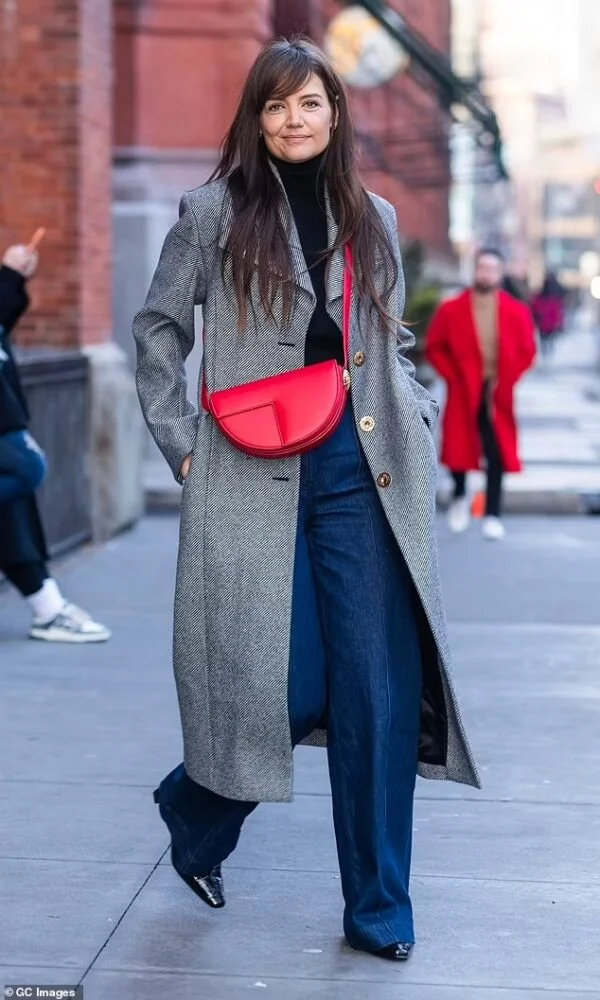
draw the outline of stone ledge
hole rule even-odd
[[[143,514],[143,467],[144,431],[133,376],[128,367],[124,352],[112,342],[102,345],[89,346],[84,349],[89,362],[90,378],[90,420],[89,451],[92,536],[95,542],[104,541],[136,522]]]
[[[507,491],[505,498],[505,512],[510,515],[593,515],[600,514],[600,491],[569,491],[562,489],[525,489],[517,491]],[[145,504],[147,512],[176,512],[180,510],[181,489],[172,477],[166,464],[161,459],[146,461],[144,473]],[[438,510],[445,511],[448,505],[448,491],[444,489],[438,492]]]
[[[594,494],[589,495],[558,490],[524,490],[517,492],[509,492],[505,495],[503,503],[504,512],[508,515],[566,516],[592,514],[600,511],[600,500],[596,497],[596,501],[599,505],[598,510],[594,510]],[[448,510],[448,498],[445,491],[437,495],[438,510],[443,511]]]

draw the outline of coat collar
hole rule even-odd
[[[344,248],[338,248],[332,254],[328,270],[326,284],[326,296],[327,306],[341,299],[343,294]],[[325,187],[325,197],[327,220],[328,246],[330,247],[335,244],[338,238],[339,228],[332,211],[329,189]]]
[[[289,238],[292,266],[292,279],[295,284],[306,291],[316,303],[316,298],[302,249],[299,234],[286,191],[280,175],[274,163],[269,159],[269,165],[278,183],[282,197],[279,204],[279,216],[285,231],[289,233]],[[328,235],[329,233],[329,221],[328,223]],[[328,197],[326,193],[326,202]]]
[[[269,160],[269,165],[281,189],[282,197],[279,208],[280,219],[286,232],[288,232],[292,266],[292,279],[295,285],[307,293],[314,302],[316,301],[310,276],[302,249],[300,238],[285,189],[275,165]],[[326,301],[328,306],[342,298],[343,288],[344,250],[340,248],[333,253],[328,270],[326,286]],[[219,232],[218,244],[221,249],[225,247],[233,219],[233,206],[230,194],[225,199]],[[337,239],[338,227],[333,214],[329,192],[326,185],[325,190],[325,202],[327,221],[328,246],[332,246]],[[259,260],[257,255],[254,262],[258,264]]]

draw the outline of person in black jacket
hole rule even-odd
[[[50,641],[83,643],[106,641],[110,636],[109,629],[93,620],[86,612],[65,600],[56,581],[51,577],[47,567],[48,554],[35,494],[46,472],[46,462],[44,454],[27,430],[29,415],[11,345],[11,331],[30,303],[25,282],[34,275],[38,264],[37,253],[24,246],[12,246],[5,252],[0,269],[0,571],[29,602],[33,616],[29,637]]]
[[[37,264],[37,254],[27,252],[22,247],[12,247],[6,252],[1,272],[0,325],[0,507],[30,494],[41,484],[46,472],[45,456],[27,431],[28,417],[27,405],[21,387],[18,372],[10,346],[9,331],[27,304],[27,296],[25,290],[25,276],[33,273]],[[8,266],[12,261],[13,267]]]

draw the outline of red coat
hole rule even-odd
[[[531,307],[534,319],[542,336],[548,336],[554,333],[562,330],[564,324],[565,316],[564,304],[562,298],[557,295],[546,295],[540,294],[535,296],[531,304]]]
[[[468,291],[442,304],[434,316],[428,331],[426,355],[429,362],[447,383],[447,398],[443,427],[442,463],[454,471],[467,471],[481,468],[482,446],[477,424],[484,376],[483,361],[473,315],[471,292]],[[493,394],[492,418],[505,470],[509,472],[519,472],[521,467],[518,451],[517,430],[514,409],[514,386],[534,361],[536,353],[535,329],[529,308],[501,290],[498,294],[499,314],[498,380]]]

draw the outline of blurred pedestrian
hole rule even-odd
[[[5,252],[0,269],[0,571],[17,589],[27,601],[32,611],[32,620],[29,634],[31,638],[57,642],[95,642],[107,640],[111,634],[107,628],[92,620],[88,614],[66,600],[47,566],[48,554],[35,494],[46,473],[46,457],[28,431],[29,414],[11,344],[11,331],[29,304],[26,282],[35,274],[38,264],[38,252],[23,245],[14,245]]]
[[[550,353],[556,336],[564,330],[565,316],[565,305],[566,293],[553,272],[548,272],[545,277],[541,288],[531,301],[531,307],[536,325],[539,332],[542,351],[546,356]]]
[[[395,212],[389,203],[365,191],[359,179],[352,122],[343,84],[318,48],[304,40],[272,42],[258,58],[248,77],[213,180],[183,197],[179,220],[168,234],[145,306],[135,318],[138,390],[146,420],[174,475],[184,483],[174,631],[175,668],[184,738],[184,762],[163,780],[154,795],[171,835],[173,865],[186,884],[213,908],[224,905],[221,864],[236,846],[244,820],[260,801],[289,801],[293,786],[292,746],[304,740],[327,745],[345,912],[344,930],[350,946],[401,962],[411,953],[415,933],[409,889],[414,784],[419,760],[423,776],[478,784],[477,773],[464,735],[447,669],[446,634],[435,548],[435,454],[430,430],[438,407],[416,380],[406,352],[414,339],[398,323],[404,300]],[[194,343],[194,305],[204,306],[204,370],[200,413],[187,401],[184,360]]]
[[[454,483],[454,493],[448,516],[450,530],[458,533],[466,530],[470,522],[470,502],[467,493],[467,472],[479,469],[484,458],[487,475],[486,503],[482,534],[489,540],[501,540],[506,532],[501,519],[503,475],[520,470],[513,396],[516,383],[534,362],[536,353],[534,329],[530,310],[501,289],[503,277],[503,260],[501,254],[492,249],[483,249],[477,254],[473,287],[457,297],[443,303],[432,320],[428,333],[426,354],[430,363],[447,383],[447,399],[443,425],[442,461],[451,471]]]

